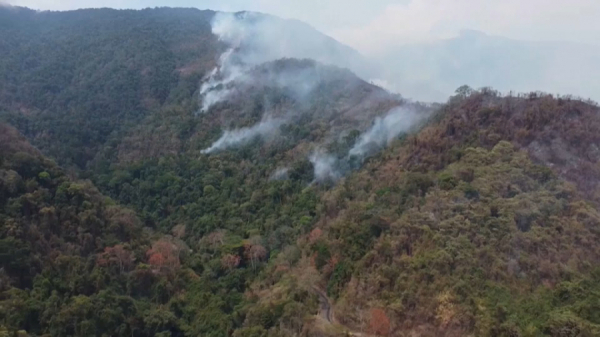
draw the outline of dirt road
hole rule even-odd
[[[319,315],[324,319],[330,323],[334,323],[334,319],[333,310],[330,302],[325,292],[315,287],[313,287],[313,289],[317,294],[319,297],[319,301],[320,305],[319,310]]]
[[[319,297],[319,315],[322,319],[328,323],[344,330],[344,336],[363,337],[374,337],[371,335],[360,332],[354,331],[342,324],[338,322],[335,318],[334,310],[331,304],[331,302],[326,293],[322,290],[316,287],[312,287]]]

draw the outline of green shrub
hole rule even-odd
[[[457,186],[458,182],[456,178],[451,174],[447,172],[444,172],[438,175],[438,185],[441,189],[446,190],[450,190]]]

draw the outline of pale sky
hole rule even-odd
[[[525,40],[552,40],[580,42],[600,45],[600,0],[369,0],[196,0],[177,0],[173,1],[153,0],[8,0],[9,4],[47,10],[63,10],[94,7],[139,8],[160,6],[179,7],[191,7],[229,11],[248,10],[264,12],[287,18],[299,19],[310,24],[319,30],[357,49],[365,55],[375,55],[392,46],[414,41],[420,41],[455,36],[461,29],[475,29],[490,34]]]

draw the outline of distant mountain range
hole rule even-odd
[[[538,90],[553,93],[568,93],[586,98],[600,100],[600,70],[595,64],[600,58],[600,47],[566,42],[538,42],[522,41],[489,35],[476,31],[464,30],[458,37],[426,43],[416,43],[389,49],[377,62],[382,68],[380,77],[388,82],[391,89],[396,90],[406,96],[417,100],[434,101],[444,101],[457,88],[462,85],[468,85],[475,88],[492,87],[503,92],[523,92]]]

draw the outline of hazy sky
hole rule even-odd
[[[368,55],[378,53],[390,46],[409,42],[454,36],[462,29],[476,29],[490,34],[528,40],[566,40],[600,45],[600,0],[369,0],[196,0],[177,0],[173,1],[159,0],[8,0],[10,4],[40,9],[61,10],[92,7],[141,8],[158,6],[207,8],[226,11],[249,10],[265,12],[287,18],[299,19]]]

